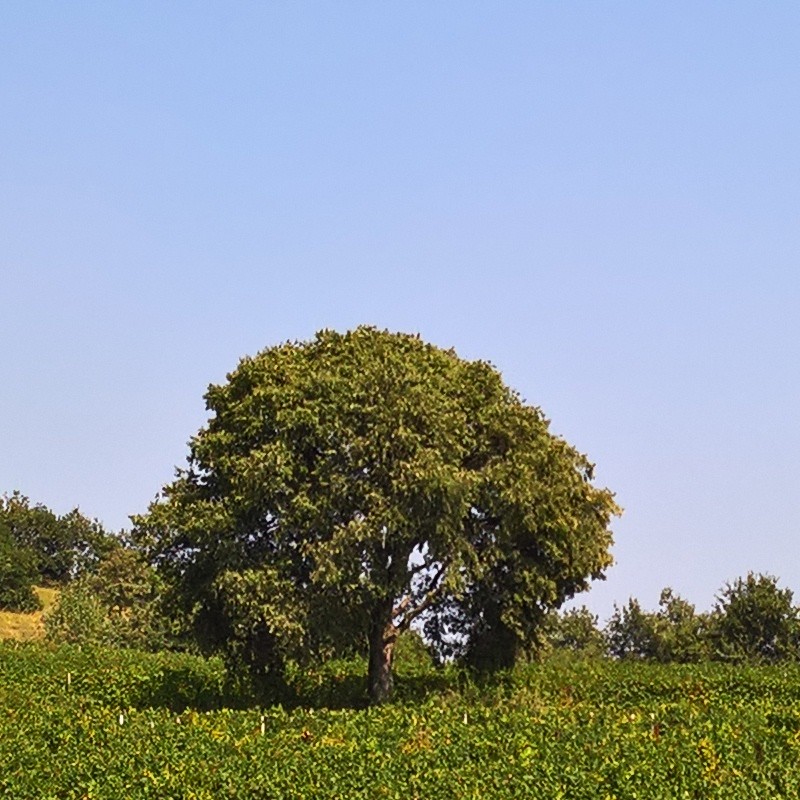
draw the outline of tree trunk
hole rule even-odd
[[[393,651],[399,632],[391,620],[392,606],[390,602],[387,607],[379,609],[373,617],[369,638],[369,652],[368,685],[370,702],[375,705],[385,702],[391,694],[393,686],[392,665]]]

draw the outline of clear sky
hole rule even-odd
[[[185,458],[187,440],[207,419],[202,396],[209,382],[221,382],[242,356],[288,339],[306,339],[322,327],[345,330],[361,323],[416,333],[467,358],[489,359],[528,401],[541,407],[559,432],[597,463],[598,481],[614,490],[626,513],[615,525],[617,564],[585,600],[604,619],[632,594],[652,608],[666,584],[706,609],[723,583],[751,570],[772,572],[800,596],[800,425],[800,5],[794,2],[252,2],[48,2],[4,0],[0,19],[0,492],[16,489],[62,513],[75,506],[116,530],[142,511]]]

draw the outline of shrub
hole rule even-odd
[[[80,584],[75,584],[66,588],[61,594],[58,602],[51,611],[45,615],[45,630],[47,639],[56,643],[87,644],[109,644],[112,638],[112,630],[105,608],[96,595]]]

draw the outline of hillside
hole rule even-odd
[[[53,588],[36,587],[36,592],[43,604],[43,610],[31,613],[19,613],[0,610],[0,639],[22,641],[37,640],[43,638],[44,634],[43,615],[56,602],[58,595],[58,590]]]

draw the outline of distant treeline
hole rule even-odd
[[[107,533],[98,521],[87,518],[76,508],[65,515],[58,515],[42,504],[33,503],[16,490],[13,494],[0,496],[0,608],[18,611],[33,611],[38,609],[39,601],[32,589],[32,585],[63,586],[92,568],[112,550],[122,545],[121,540]]]
[[[657,611],[644,610],[637,599],[632,598],[622,607],[616,606],[613,614],[602,629],[597,618],[586,607],[550,614],[542,638],[544,649],[560,649],[608,657],[668,663],[687,663],[707,661],[766,663],[800,659],[800,609],[794,605],[792,590],[778,586],[778,579],[771,575],[750,573],[721,588],[712,611],[699,613],[692,604],[667,588],[662,591]]]

